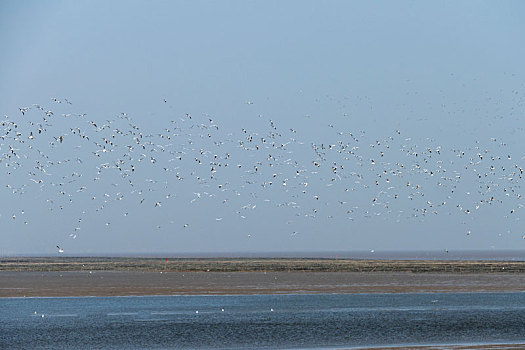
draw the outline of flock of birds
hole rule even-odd
[[[125,112],[100,121],[85,113],[72,113],[73,105],[66,99],[53,98],[47,106],[36,104],[20,108],[16,115],[2,117],[0,121],[0,163],[3,188],[1,220],[9,222],[11,233],[26,225],[43,228],[42,219],[47,216],[68,226],[64,236],[72,239],[92,233],[83,231],[86,221],[97,230],[155,230],[169,234],[192,229],[197,234],[204,230],[243,230],[242,237],[249,238],[271,228],[291,237],[298,237],[309,231],[319,231],[335,222],[338,229],[352,231],[351,224],[366,225],[367,220],[382,220],[389,223],[421,222],[437,216],[446,221],[457,220],[460,234],[475,235],[475,221],[490,216],[502,227],[498,235],[507,233],[520,240],[525,238],[519,231],[519,218],[524,205],[520,186],[523,176],[522,159],[509,154],[507,145],[501,139],[480,140],[467,147],[444,146],[434,139],[414,139],[399,129],[381,137],[364,130],[340,130],[328,122],[320,140],[310,140],[303,136],[300,128],[282,128],[277,121],[267,120],[256,130],[250,123],[228,130],[211,116],[173,115],[159,131],[149,131]],[[56,248],[63,254],[65,238]],[[123,220],[131,220],[132,224],[122,225]]]

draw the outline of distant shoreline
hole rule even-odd
[[[319,259],[277,259],[273,258],[255,259],[172,259],[150,258],[8,258],[0,259],[0,297],[37,297],[183,295],[287,294],[308,293],[437,293],[460,292],[525,292],[525,262],[493,261],[443,261]]]
[[[400,272],[423,273],[525,273],[525,261],[475,260],[393,260],[310,258],[147,258],[125,257],[18,257],[16,258],[0,258],[0,271],[115,271],[188,272],[290,272],[294,271],[315,272]]]

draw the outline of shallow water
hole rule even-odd
[[[0,298],[0,349],[79,349],[226,348],[311,348],[412,344],[436,344],[525,342],[525,293],[424,293],[420,294],[272,295],[214,296],[99,297],[59,298]]]

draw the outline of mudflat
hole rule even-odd
[[[382,347],[367,347],[362,349],[373,350],[399,350],[403,349],[420,350],[468,350],[475,349],[479,350],[484,349],[510,350],[517,349],[524,349],[525,343],[505,344],[501,344],[487,344],[465,345],[434,345],[414,346],[410,346],[402,345],[404,346]]]
[[[103,271],[1,271],[0,276],[0,297],[39,297],[165,295],[193,294],[198,295],[229,294],[336,293],[395,293],[418,292],[488,292],[525,291],[525,274],[498,273],[487,274],[429,273],[394,272],[225,272]]]
[[[334,293],[393,293],[416,292],[496,292],[525,290],[525,261],[482,261],[386,260],[255,258],[202,259],[192,258],[169,259],[149,258],[60,257],[56,258],[0,258],[0,297],[105,296],[203,294]]]
[[[313,258],[152,258],[108,257],[34,257],[30,258],[0,258],[0,271],[137,271],[192,272],[291,272],[295,271],[310,272],[393,272],[436,273],[525,273],[525,256],[523,261],[473,260],[388,260]]]

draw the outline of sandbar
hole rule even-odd
[[[94,257],[32,257],[28,258],[0,258],[0,297],[54,297],[87,296],[194,295],[321,293],[377,293],[468,292],[513,292],[525,290],[525,261],[497,261],[405,260],[316,259],[298,258],[186,258]]]
[[[417,293],[430,292],[434,293],[453,292],[516,292],[525,290],[525,274],[504,273],[490,274],[420,273],[402,272],[227,272],[185,272],[121,271],[0,271],[0,297],[60,297],[83,296],[182,295],[272,294],[307,293]]]

